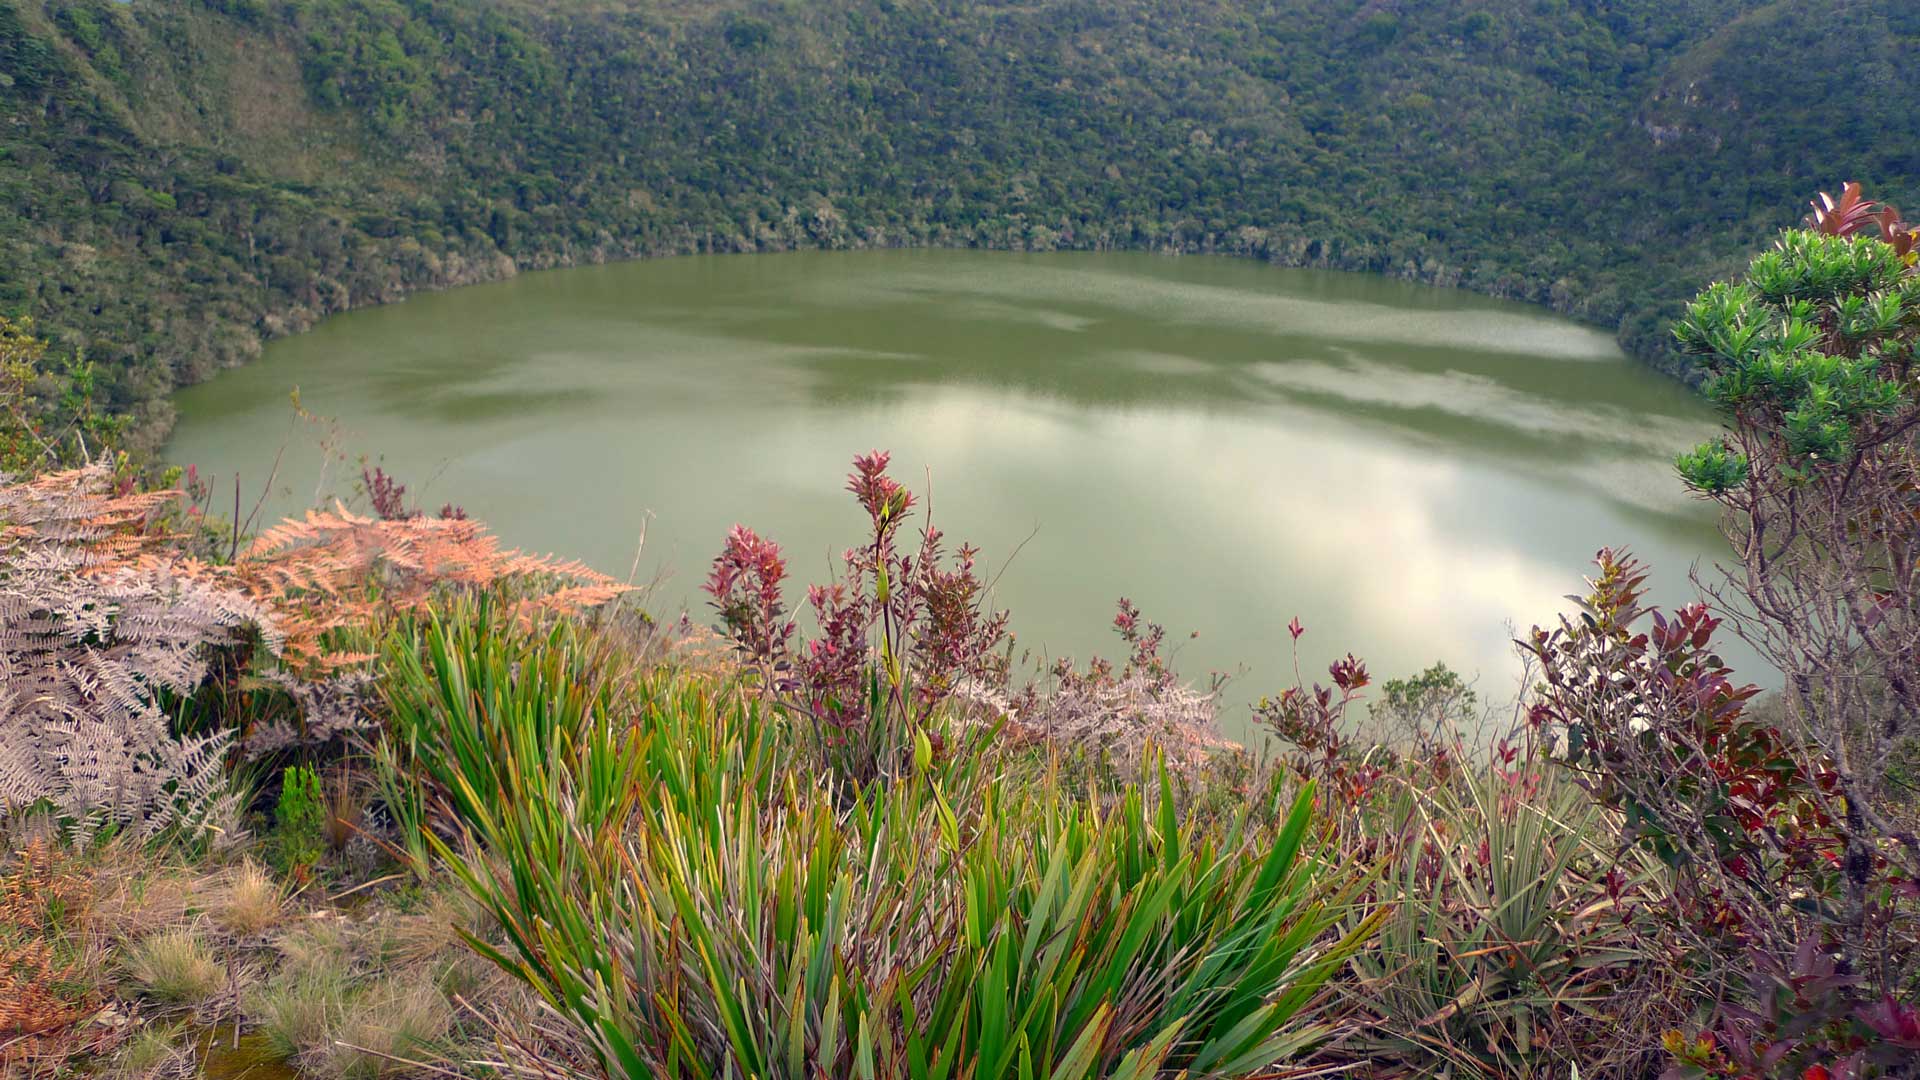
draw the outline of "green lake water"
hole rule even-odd
[[[1629,362],[1606,333],[1528,307],[1364,276],[1289,270],[1224,258],[912,251],[675,258],[536,274],[348,314],[269,347],[263,360],[182,392],[169,458],[256,493],[281,457],[270,509],[289,512],[312,500],[323,455],[288,403],[295,385],[309,411],[336,419],[345,451],[379,459],[429,509],[455,501],[518,546],[576,556],[625,578],[644,524],[642,579],[664,574],[653,608],[707,617],[696,588],[730,524],[743,522],[785,543],[797,579],[822,581],[864,524],[842,481],[855,452],[891,448],[897,476],[926,489],[943,531],[981,546],[997,585],[1023,646],[1053,656],[1121,652],[1109,623],[1122,594],[1168,627],[1184,672],[1242,671],[1229,698],[1243,703],[1292,676],[1287,621],[1300,617],[1305,674],[1350,649],[1388,678],[1443,660],[1504,698],[1518,671],[1511,634],[1562,611],[1600,545],[1629,545],[1653,565],[1658,599],[1689,599],[1688,569],[1720,554],[1711,514],[1682,491],[1670,458],[1715,429],[1709,411],[1683,388]],[[1223,724],[1244,734],[1244,703]]]

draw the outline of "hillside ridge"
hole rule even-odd
[[[553,6],[505,0],[3,0],[0,12],[0,188],[17,210],[0,228],[0,313],[32,315],[59,343],[101,362],[111,407],[134,418],[136,446],[154,448],[171,425],[170,390],[256,356],[262,342],[342,310],[538,268],[688,252],[944,245],[1036,250],[1121,248],[1246,255],[1289,265],[1373,272],[1539,303],[1617,331],[1632,353],[1672,369],[1664,331],[1682,298],[1786,223],[1806,192],[1858,176],[1891,203],[1911,202],[1920,178],[1920,120],[1898,106],[1920,95],[1920,67],[1898,60],[1920,37],[1920,13],[1894,0],[1848,0],[1832,13],[1752,0],[1481,0],[1440,10],[1386,0],[1173,3],[1169,0],[716,2],[621,0]]]

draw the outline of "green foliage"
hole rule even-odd
[[[75,356],[57,366],[47,363],[48,344],[34,335],[32,320],[0,318],[0,474],[28,475],[45,470],[79,465],[97,456],[111,459],[123,425],[119,420],[102,415],[97,408],[95,366]]]
[[[309,766],[292,766],[285,770],[275,813],[275,826],[271,851],[274,864],[282,873],[304,878],[325,852],[324,830],[327,817],[326,806],[317,772]]]
[[[1686,482],[1698,490],[1711,495],[1728,492],[1745,485],[1750,475],[1751,464],[1747,457],[1721,441],[1705,443],[1693,450],[1682,454],[1676,460],[1677,468]]]
[[[922,753],[913,776],[844,793],[794,759],[786,721],[733,691],[656,673],[613,695],[586,695],[549,710],[554,677],[576,666],[574,641],[464,617],[438,620],[394,640],[392,703],[397,733],[420,749],[422,776],[449,796],[465,845],[435,846],[505,930],[505,949],[472,943],[569,1019],[614,1076],[1150,1077],[1184,1069],[1195,1075],[1245,1075],[1312,1045],[1328,1033],[1314,1022],[1314,998],[1374,927],[1365,919],[1343,936],[1333,932],[1365,876],[1331,864],[1311,825],[1312,791],[1216,825],[1180,820],[1165,773],[1103,809],[1041,784],[1008,784],[974,751],[939,760]]]
[[[1892,244],[1865,235],[1837,236],[1799,229],[1785,234],[1775,248],[1754,259],[1744,283],[1715,283],[1689,306],[1675,338],[1709,373],[1705,392],[1731,416],[1779,439],[1782,475],[1800,478],[1822,463],[1846,462],[1855,451],[1858,435],[1900,412],[1907,398],[1903,380],[1920,328],[1920,279],[1911,274],[1909,262]],[[1751,476],[1751,460],[1721,441],[1702,445],[1677,460],[1683,480],[1700,491],[1717,495],[1743,486]]]
[[[1413,676],[1385,681],[1381,686],[1381,698],[1369,705],[1370,718],[1390,728],[1382,735],[1391,742],[1397,739],[1403,742],[1411,735],[1416,746],[1421,738],[1449,738],[1472,726],[1478,705],[1478,695],[1460,676],[1442,661]]]
[[[1753,0],[1631,0],[1615,4],[1398,5],[1288,0],[1262,8],[1152,0],[883,4],[870,0],[775,5],[323,0],[221,0],[123,5],[101,0],[7,0],[0,9],[0,188],[16,212],[0,223],[0,312],[34,314],[61,348],[87,344],[108,411],[132,417],[135,449],[150,449],[170,421],[166,393],[254,355],[261,337],[298,330],[339,309],[532,268],[635,255],[913,244],[1223,251],[1286,263],[1379,272],[1531,300],[1613,327],[1644,357],[1666,355],[1665,327],[1692,286],[1783,223],[1804,182],[1802,162],[1897,182],[1916,174],[1918,67],[1851,42],[1911,40],[1912,18],[1900,0],[1864,0],[1838,34],[1815,7]]]
[[[764,20],[749,16],[735,15],[728,19],[723,34],[728,44],[736,49],[744,51],[758,51],[768,47],[774,36],[773,27]]]

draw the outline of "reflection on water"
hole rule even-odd
[[[1278,269],[1236,260],[1130,255],[882,252],[672,259],[534,275],[341,317],[269,349],[264,361],[183,393],[171,458],[258,484],[282,445],[293,439],[277,483],[285,510],[312,493],[319,456],[293,425],[285,396],[296,383],[309,410],[339,418],[351,452],[380,456],[429,506],[458,501],[517,545],[576,554],[624,575],[644,523],[647,566],[671,572],[659,604],[699,603],[693,589],[729,524],[743,520],[786,542],[796,574],[819,580],[862,523],[839,480],[854,452],[888,446],[901,476],[928,484],[943,528],[1001,558],[1025,543],[997,587],[1024,644],[1051,654],[1111,650],[1110,605],[1124,593],[1182,638],[1187,671],[1246,669],[1237,696],[1253,698],[1292,671],[1284,624],[1297,614],[1310,628],[1302,661],[1315,668],[1351,648],[1386,678],[1444,660],[1502,695],[1516,673],[1509,632],[1553,617],[1600,545],[1631,545],[1652,563],[1662,600],[1685,598],[1688,566],[1719,551],[1709,516],[1682,493],[1668,461],[1713,428],[1710,414],[1683,389],[1627,363],[1604,334],[1522,306],[1371,278]]]

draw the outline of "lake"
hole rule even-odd
[[[284,449],[270,505],[278,513],[307,506],[320,475],[319,427],[295,418],[288,392],[336,424],[341,448],[384,464],[429,509],[456,502],[518,546],[579,557],[624,579],[645,528],[640,577],[662,576],[652,607],[707,618],[697,587],[729,526],[740,521],[785,543],[798,582],[824,580],[865,522],[841,484],[855,452],[890,448],[896,475],[925,492],[946,535],[980,546],[1023,647],[1055,656],[1119,655],[1112,605],[1123,594],[1168,628],[1183,672],[1238,671],[1226,731],[1245,734],[1245,702],[1291,679],[1290,618],[1306,624],[1301,668],[1310,678],[1349,650],[1385,679],[1443,660],[1501,698],[1514,689],[1513,633],[1561,612],[1599,546],[1630,545],[1652,565],[1658,599],[1689,598],[1688,568],[1722,551],[1711,513],[1682,490],[1670,459],[1716,429],[1711,412],[1684,388],[1627,360],[1607,333],[1526,306],[1365,276],[1293,270],[1219,257],[890,251],[674,258],[541,273],[343,315],[269,347],[259,362],[178,394],[179,424],[165,455],[257,492]],[[355,464],[333,466],[343,495],[359,477]]]

